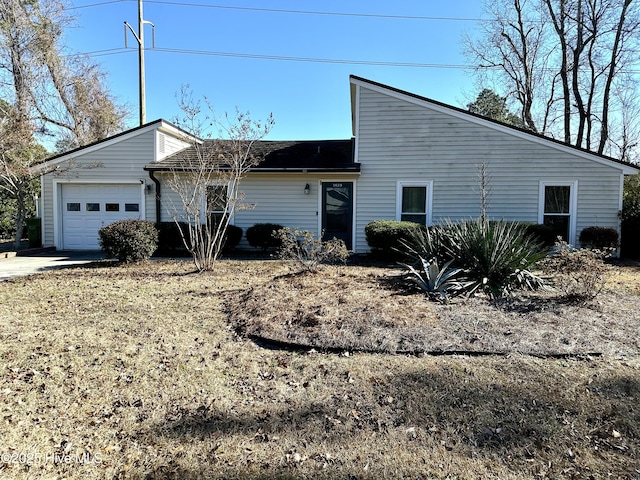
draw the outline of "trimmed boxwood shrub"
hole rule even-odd
[[[640,258],[640,216],[632,216],[634,217],[624,218],[621,223],[621,256],[624,258],[639,260]]]
[[[189,253],[185,247],[180,231],[181,228],[185,236],[189,235],[188,225],[184,222],[161,222],[156,224],[158,231],[158,247],[155,253],[156,256],[189,256]],[[224,245],[224,250],[230,250],[236,247],[239,243],[242,237],[243,229],[233,225],[228,225]]]
[[[260,248],[265,252],[270,248],[279,248],[282,243],[281,239],[274,235],[274,233],[284,228],[282,225],[269,223],[259,223],[248,228],[245,235],[248,243],[253,247]]]
[[[619,244],[619,237],[618,233],[614,228],[606,227],[591,226],[583,229],[580,234],[579,240],[582,247],[603,250],[609,248],[617,248]]]
[[[159,256],[187,256],[189,255],[185,247],[180,232],[180,228],[188,236],[188,231],[187,224],[184,222],[177,223],[172,221],[170,222],[162,222],[156,223],[156,227],[158,230],[158,247],[154,255]]]
[[[242,228],[231,224],[227,226],[225,238],[224,249],[227,250],[231,250],[235,248],[239,243],[242,237],[243,232]]]
[[[380,254],[386,257],[394,258],[399,256],[398,251],[404,250],[403,246],[401,242],[411,242],[416,231],[427,227],[413,222],[388,220],[376,220],[366,224],[365,229],[366,241],[373,252]]]
[[[104,227],[99,230],[99,240],[101,247],[108,257],[114,257],[123,262],[133,262],[150,258],[157,248],[158,240],[158,231],[153,222],[142,220],[127,219],[118,221]]]
[[[547,225],[542,224],[528,223],[524,223],[525,227],[525,234],[531,238],[535,241],[543,245],[544,247],[549,248],[553,247],[556,241],[556,234],[553,228]]]

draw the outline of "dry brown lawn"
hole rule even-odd
[[[640,352],[640,320],[637,313],[640,309],[639,283],[629,272],[639,273],[633,266],[612,269],[609,291],[588,302],[569,302],[556,292],[546,291],[527,293],[493,302],[481,297],[457,299],[448,304],[435,303],[415,290],[400,269],[357,267],[326,267],[321,275],[309,273],[291,273],[278,276],[252,288],[231,295],[227,303],[231,322],[242,333],[250,337],[311,348],[397,353],[431,353],[501,354],[516,353],[543,356],[594,355],[634,355]]]
[[[638,340],[640,273],[635,266],[618,267],[606,291],[590,306],[568,305],[551,296],[533,296],[491,304],[480,299],[440,307],[398,285],[395,270],[364,267],[330,267],[315,276],[291,274],[288,264],[270,261],[220,261],[216,273],[193,274],[189,262],[153,261],[127,267],[100,261],[91,268],[64,269],[0,283],[0,478],[157,479],[168,478],[322,478],[561,479],[640,478],[640,360]],[[285,350],[262,347],[237,332],[297,343],[313,342],[318,348]],[[411,355],[357,352],[362,350],[458,352],[501,352],[497,355]]]

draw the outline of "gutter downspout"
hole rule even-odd
[[[161,185],[159,179],[156,178],[153,170],[149,170],[149,176],[151,180],[155,183],[156,187],[155,201],[156,203],[156,223],[161,223]]]

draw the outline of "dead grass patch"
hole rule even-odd
[[[545,356],[584,355],[636,355],[640,350],[640,318],[635,314],[640,308],[640,296],[636,293],[638,286],[624,270],[624,276],[614,276],[610,288],[588,304],[571,304],[552,292],[525,293],[519,296],[492,301],[482,297],[475,297],[443,305],[429,301],[427,297],[410,288],[400,270],[365,267],[327,267],[319,274],[295,274],[283,275],[231,296],[227,302],[231,322],[245,335],[312,348],[370,351],[393,353],[518,353]]]
[[[346,355],[266,350],[237,336],[227,321],[224,302],[240,292],[260,291],[274,279],[308,281],[300,277],[287,277],[287,266],[277,262],[220,262],[214,274],[192,274],[190,263],[154,261],[132,266],[65,269],[4,282],[0,289],[0,449],[0,476],[6,478],[158,479],[223,478],[440,478],[444,479],[637,478],[640,465],[640,358],[636,356],[574,359],[538,358],[515,353],[504,356],[407,356],[361,353]],[[385,314],[413,311],[409,296],[376,284],[382,270],[357,270],[369,284],[351,276],[350,269],[327,270],[328,282],[321,290],[330,298],[329,285],[342,278],[343,294],[359,289],[370,298],[393,302]],[[405,319],[393,314],[390,321],[403,326]],[[322,303],[309,301],[306,311]]]

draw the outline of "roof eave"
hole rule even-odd
[[[247,173],[330,173],[360,173],[360,165],[353,165],[355,166],[333,168],[327,167],[313,168],[295,167],[291,168],[287,167],[275,168],[253,168]],[[172,167],[164,166],[146,165],[143,169],[146,171],[163,172],[186,172],[193,171],[193,169],[178,166]],[[220,168],[219,171],[228,171],[228,168]]]

